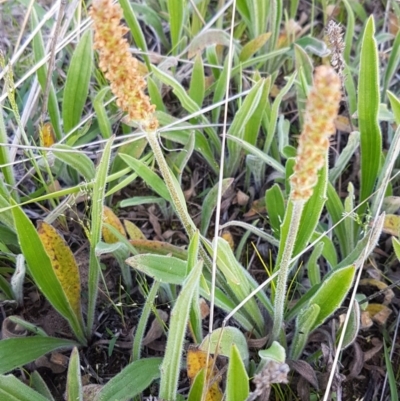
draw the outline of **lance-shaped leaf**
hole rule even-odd
[[[111,231],[106,225],[110,225],[116,229],[120,234],[126,237],[125,230],[120,220],[110,208],[106,206],[103,206],[103,216],[102,235],[105,242],[109,244],[118,242],[118,239]]]
[[[62,316],[67,319],[70,325],[80,342],[87,343],[83,331],[82,320],[79,303],[81,301],[74,298],[75,294],[73,291],[64,288],[65,284],[67,287],[71,284],[65,281],[61,283],[53,267],[51,259],[37,232],[30,220],[19,206],[16,205],[12,210],[19,243],[28,266],[28,270],[36,284],[45,297]],[[76,282],[76,278],[71,281]]]
[[[93,58],[92,31],[88,30],[82,37],[78,45],[75,50],[71,60],[67,75],[63,98],[62,114],[64,125],[64,131],[67,133],[79,123],[88,94],[91,72],[92,72]]]
[[[0,341],[0,353],[1,357],[0,364],[0,375],[5,373],[31,362],[45,354],[60,348],[71,348],[77,345],[75,342],[58,338],[39,336],[33,336],[35,337],[14,338],[6,339]],[[0,398],[1,400],[9,398]]]
[[[12,375],[5,376],[0,376],[0,399],[5,400],[31,401],[48,401],[48,398],[45,397],[32,389]]]
[[[355,269],[354,265],[335,270],[329,277],[327,277],[314,295],[309,301],[309,305],[317,305],[320,309],[318,316],[310,328],[310,332],[317,328],[340,307],[352,285],[355,273]]]
[[[199,243],[199,237],[197,231],[189,246],[189,266],[190,273],[183,284],[182,289],[176,301],[171,314],[170,325],[167,344],[164,359],[161,368],[162,376],[160,384],[160,388],[159,397],[166,400],[175,400],[179,377],[183,345],[186,333],[190,310],[194,293],[199,284],[200,275],[202,270],[202,261],[199,261],[193,266],[192,261],[197,258]]]
[[[358,96],[358,112],[360,136],[361,164],[361,179],[360,202],[370,196],[373,190],[381,163],[382,141],[382,137],[378,121],[378,113],[380,100],[378,54],[377,44],[374,37],[375,29],[373,15],[368,20],[365,29],[362,42],[360,61]],[[364,213],[368,203],[363,203],[358,209],[359,214]]]
[[[63,238],[58,233],[56,229],[50,225],[44,222],[40,222],[38,228],[38,233],[46,252],[50,258],[52,268],[61,285],[63,292],[76,316],[77,320],[81,322],[83,327],[81,309],[81,301],[80,297],[81,291],[79,269],[71,250]]]

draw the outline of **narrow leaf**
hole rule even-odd
[[[80,121],[83,110],[87,97],[89,88],[90,78],[92,70],[93,58],[92,31],[88,30],[83,34],[81,39],[73,54],[67,74],[67,78],[64,91],[62,111],[64,126],[64,131],[67,133],[73,129]]]
[[[245,401],[249,395],[249,380],[244,364],[237,346],[233,343],[231,347],[231,351],[230,355],[227,375],[226,390],[226,401]]]
[[[376,41],[374,37],[375,29],[373,16],[371,16],[366,25],[362,42],[360,61],[358,96],[358,112],[360,136],[361,162],[361,186],[359,203],[363,201],[370,196],[373,191],[380,165],[382,146],[382,140],[380,128],[378,123],[379,97],[379,78],[378,51]],[[359,214],[362,214],[368,205],[365,203],[357,209]]]
[[[110,400],[126,401],[139,394],[148,387],[155,380],[160,377],[160,366],[162,359],[160,358],[146,358],[131,363],[109,381],[103,388],[95,399],[95,401],[112,401]]]
[[[77,348],[73,348],[69,362],[67,380],[67,386],[66,390],[67,394],[67,401],[83,401],[82,384],[80,370],[80,365],[79,354]]]
[[[166,349],[164,359],[161,368],[162,375],[161,379],[159,397],[166,400],[175,400],[177,391],[180,369],[184,338],[185,338],[191,303],[195,288],[198,286],[200,276],[202,269],[202,263],[200,260],[192,269],[184,283],[171,314],[170,325]]]
[[[35,391],[22,382],[12,375],[8,375],[6,376],[0,376],[0,399],[10,401],[49,401],[48,399]]]
[[[6,339],[0,341],[0,353],[1,357],[0,364],[0,374],[3,374],[31,362],[45,354],[60,348],[71,348],[77,345],[75,342],[58,338],[38,336],[33,337],[15,338]]]
[[[16,205],[12,210],[20,246],[28,266],[30,274],[40,290],[44,294],[46,298],[60,314],[68,320],[79,340],[84,343],[86,342],[83,334],[81,325],[77,320],[77,316],[64,291],[62,286],[53,269],[50,258],[45,249],[39,236],[30,220],[25,214],[21,208]]]

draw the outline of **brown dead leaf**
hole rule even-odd
[[[370,328],[373,324],[373,322],[371,318],[369,313],[365,311],[362,311],[361,314],[360,325],[361,323],[361,329],[365,329],[363,330]]]
[[[392,312],[391,309],[386,306],[387,305],[370,303],[367,307],[366,310],[370,315],[372,320],[376,323],[380,325],[382,325],[386,324],[388,318]]]
[[[372,286],[377,287],[379,291],[383,291],[384,299],[383,304],[385,305],[389,305],[392,301],[395,296],[395,295],[392,289],[388,288],[387,284],[381,281],[374,279],[363,279],[361,280],[360,281],[360,286]]]
[[[162,322],[165,323],[168,319],[168,313],[160,309],[157,309],[157,315],[152,322],[150,327],[147,333],[143,339],[142,342],[143,345],[147,345],[160,338],[164,333],[164,329],[162,323]]]
[[[351,359],[350,364],[350,371],[348,375],[347,374],[347,379],[354,378],[358,377],[362,370],[364,365],[364,354],[360,346],[356,341],[352,345],[354,352]]]
[[[243,206],[247,205],[248,202],[250,198],[248,195],[243,192],[239,190],[238,189],[236,196],[236,202],[239,206]]]
[[[210,308],[206,300],[205,299],[200,297],[199,302],[200,307],[201,319],[204,319],[208,317],[210,312]]]
[[[244,214],[243,217],[247,219],[250,218],[258,216],[261,214],[266,214],[265,198],[261,198],[263,199],[254,200],[249,211]]]
[[[390,12],[389,14],[388,23],[388,29],[391,34],[395,36],[396,36],[400,28],[400,24],[399,20],[397,16],[394,12]]]
[[[374,337],[371,339],[371,343],[373,346],[374,347],[364,353],[364,362],[366,362],[373,358],[376,354],[380,352],[383,346],[383,344],[381,340],[375,337]]]
[[[291,369],[295,370],[298,373],[309,383],[316,389],[318,390],[319,386],[318,381],[316,374],[316,373],[310,364],[309,364],[305,361],[301,360],[297,360],[295,361],[287,361],[287,362]]]

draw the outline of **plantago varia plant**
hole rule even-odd
[[[313,87],[308,96],[303,129],[299,142],[294,173],[290,179],[291,186],[290,201],[293,206],[289,230],[280,264],[275,297],[274,321],[272,338],[277,340],[282,326],[287,282],[290,270],[291,258],[304,205],[310,198],[318,179],[318,172],[326,162],[329,145],[329,138],[335,131],[334,120],[338,113],[339,104],[341,97],[341,82],[339,77],[331,67],[321,66],[316,68]]]

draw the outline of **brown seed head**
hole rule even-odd
[[[94,48],[99,51],[100,58],[99,67],[105,73],[105,77],[109,80],[111,89],[117,98],[117,104],[123,111],[127,112],[130,119],[140,122],[145,129],[154,130],[158,127],[158,122],[154,115],[155,106],[150,103],[149,97],[145,94],[146,82],[139,69],[138,61],[130,54],[128,42],[123,36],[130,30],[121,25],[122,11],[119,4],[112,5],[112,0],[95,0],[89,14],[93,20],[95,33],[94,38]]]

